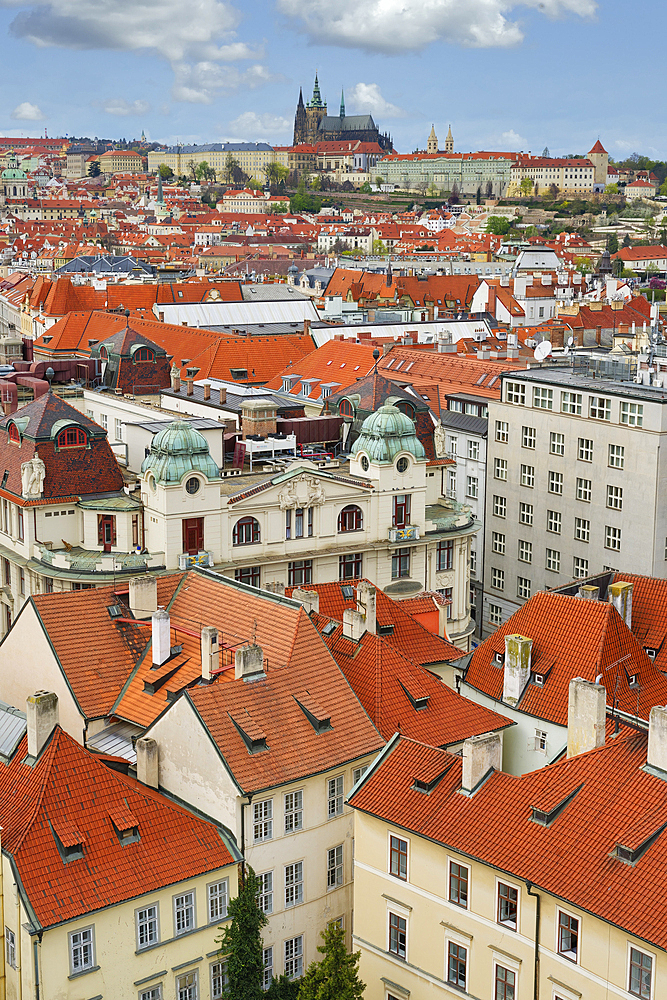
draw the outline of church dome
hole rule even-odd
[[[187,421],[179,420],[173,422],[156,434],[152,441],[150,453],[144,460],[141,469],[142,473],[152,472],[158,482],[169,484],[180,483],[185,475],[192,472],[200,472],[210,480],[219,478],[220,474],[218,466],[210,455],[209,446],[204,436]]]
[[[415,426],[412,420],[393,405],[384,405],[366,418],[362,425],[360,433],[352,448],[352,455],[363,451],[372,462],[392,464],[397,455],[403,452],[409,453],[418,461],[426,458],[425,451],[415,432]]]
[[[8,166],[0,175],[0,179],[5,180],[27,180],[27,174],[19,168],[18,161],[15,156],[11,155],[8,160]]]

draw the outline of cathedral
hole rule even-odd
[[[316,72],[312,100],[304,104],[302,90],[300,90],[295,119],[293,144],[297,145],[305,143],[314,144],[319,142],[347,140],[378,143],[383,150],[391,152],[393,148],[390,134],[381,134],[370,114],[347,116],[345,112],[344,96],[342,92],[339,116],[328,116],[327,105],[322,99]]]

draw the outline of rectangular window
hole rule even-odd
[[[258,879],[260,884],[257,897],[258,907],[265,913],[270,915],[273,911],[273,871],[258,875]]]
[[[531,488],[534,488],[535,478],[534,466],[530,465],[525,465],[521,464],[521,485]]]
[[[6,926],[5,931],[6,963],[12,968],[16,968],[16,946],[15,933]]]
[[[584,578],[588,576],[588,560],[580,557],[574,557],[573,564],[573,574],[574,578]]]
[[[462,907],[467,908],[468,904],[468,893],[469,871],[467,867],[454,862],[450,860],[449,883],[449,901],[453,902]]]
[[[643,404],[632,403],[628,402],[621,402],[620,407],[620,423],[628,425],[641,427],[643,424]],[[604,419],[610,419],[609,416]]]
[[[496,964],[495,969],[494,983],[495,989],[494,996],[494,1000],[515,1000],[516,994],[515,988],[516,984],[516,972]]]
[[[115,440],[118,442],[122,441],[122,434],[123,422],[120,418],[115,418]]]
[[[504,570],[496,568],[492,568],[491,573],[491,586],[495,589],[500,590],[504,590],[505,575]]]
[[[508,443],[509,437],[509,423],[505,421],[495,420],[495,441],[501,443]]]
[[[102,413],[101,415],[100,413],[100,424],[106,431],[108,428],[108,417],[106,414]]]
[[[344,785],[344,776],[340,775],[327,780],[328,819],[343,813]]]
[[[578,438],[578,459],[582,461],[591,462],[593,461],[593,439]]]
[[[449,469],[448,474],[448,485],[447,489],[448,493],[448,496],[455,499],[456,497],[456,493],[457,475],[456,470]]]
[[[565,449],[565,435],[561,433],[550,432],[550,453],[556,455],[563,456]]]
[[[494,495],[493,498],[493,515],[499,517],[506,517],[507,501],[505,497]]]
[[[273,838],[273,800],[269,799],[253,803],[253,839],[255,843],[262,842]]]
[[[466,990],[467,974],[467,948],[450,941],[448,944],[448,957],[447,982],[463,990]]]
[[[563,474],[558,472],[550,471],[549,474],[549,492],[555,494],[562,495],[563,491]]]
[[[292,538],[292,510],[287,508],[285,515],[285,538],[288,540]]]
[[[343,555],[339,557],[339,580],[343,581],[361,578],[363,561],[362,553],[352,553]]]
[[[343,845],[339,845],[327,851],[327,888],[334,888],[343,884]]]
[[[467,476],[467,482],[466,497],[475,499],[478,498],[479,493],[478,482],[478,477]]]
[[[395,549],[392,555],[392,579],[398,579],[404,577],[409,577],[410,573],[410,548]]]
[[[365,774],[368,771],[369,765],[363,765],[353,770],[353,784],[356,784]]]
[[[611,400],[607,398],[598,396],[591,396],[589,399],[589,418],[609,421],[611,418]]]
[[[162,985],[158,985],[139,992],[139,1000],[163,1000]]]
[[[502,624],[502,607],[494,604],[489,604],[489,620],[490,624],[497,625]]]
[[[497,922],[513,930],[517,930],[518,891],[515,887],[502,883],[498,883],[498,893]]]
[[[260,567],[256,566],[257,567],[240,567],[235,569],[235,580],[257,588],[260,586]]]
[[[561,411],[564,413],[568,413],[576,415],[582,415],[582,394],[570,392],[561,392]]]
[[[390,838],[390,873],[396,877],[403,880],[407,880],[408,845],[406,841],[392,835]]]
[[[517,382],[511,382],[509,381],[505,383],[505,401],[512,404],[525,405],[526,395],[525,385]]]
[[[263,991],[267,991],[271,985],[273,978],[273,947],[263,948],[263,974],[262,987]]]
[[[224,879],[207,886],[207,900],[208,918],[209,922],[214,922],[227,918],[228,894],[228,880]]]
[[[476,554],[476,550],[473,548],[471,548],[470,553],[470,574],[471,578],[475,578],[476,576],[477,561]]]
[[[535,449],[536,445],[536,429],[532,427],[522,426],[522,448]]]
[[[630,948],[630,957],[629,984],[628,990],[631,995],[642,998],[642,1000],[650,1000],[651,996],[652,980],[652,957],[634,948]]]
[[[198,989],[197,972],[195,971],[176,977],[176,1000],[198,1000]]]
[[[579,920],[562,911],[558,911],[558,954],[576,963],[578,958]]]
[[[393,498],[393,503],[392,526],[402,528],[407,526],[410,521],[411,495],[407,494],[397,495]]]
[[[533,524],[533,505],[519,502],[519,522],[524,524],[531,525]]]
[[[492,551],[496,553],[504,555],[506,548],[506,537],[504,533],[492,532]]]
[[[453,435],[447,435],[447,451],[449,455],[453,456],[457,456],[457,437]]]
[[[505,481],[507,480],[508,463],[506,459],[496,458],[494,460],[494,478]]]
[[[576,483],[576,498],[581,501],[590,503],[592,494],[592,481],[587,479],[577,478]]]
[[[72,974],[93,968],[94,962],[93,929],[90,927],[69,934],[70,965]]]
[[[19,593],[24,596],[25,593],[25,572],[22,566],[19,570]]]
[[[399,958],[406,959],[406,950],[407,924],[406,919],[390,912],[389,917],[389,952]]]
[[[194,892],[189,892],[174,897],[174,913],[175,935],[179,935],[195,928],[195,917]]]
[[[479,460],[479,442],[475,440],[468,439],[468,446],[467,455],[468,459],[475,460]]]
[[[227,961],[213,963],[210,968],[211,974],[211,1000],[220,1000],[225,996],[229,982]]]
[[[621,510],[623,503],[623,489],[619,487],[607,485],[607,507],[614,509]]]
[[[285,974],[291,980],[297,979],[301,977],[303,973],[303,936],[301,935],[285,941],[284,950],[284,968]]]
[[[590,520],[579,518],[575,518],[575,522],[574,536],[576,540],[588,543],[590,536]]]
[[[297,587],[312,583],[312,558],[305,560],[299,560],[293,561],[288,564],[288,577],[289,585]]]
[[[532,543],[524,540],[518,540],[518,557],[520,561],[528,563],[532,562]]]
[[[303,862],[298,862],[285,866],[285,907],[288,908],[300,904],[303,900]]]
[[[605,548],[611,549],[619,552],[621,548],[621,530],[622,529],[610,526],[605,526]]]
[[[553,409],[553,390],[545,387],[533,387],[533,407],[551,410]]]
[[[517,595],[519,598],[526,599],[531,596],[532,584],[530,579],[525,578],[518,576],[517,579]]]
[[[18,535],[18,539],[22,541],[24,540],[24,521],[23,510],[17,506]]]
[[[437,548],[437,570],[440,571],[450,570],[453,565],[453,560],[454,544],[453,540],[439,542]]]
[[[285,794],[284,799],[284,823],[285,833],[289,833],[303,829],[303,791],[296,791]]]
[[[136,914],[137,948],[141,949],[158,942],[159,938],[158,933],[158,909],[157,904],[137,910]]]
[[[548,548],[546,550],[546,569],[556,572],[560,572],[560,551],[559,551]]]
[[[610,444],[608,450],[608,463],[609,467],[613,468],[624,469],[624,447],[616,445]]]

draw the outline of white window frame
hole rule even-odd
[[[561,906],[557,906],[555,916],[555,954],[560,958],[574,965],[579,966],[581,962],[582,924],[582,919],[580,915]],[[576,960],[569,958],[565,953],[561,953],[559,949],[559,917],[561,913],[569,917],[578,921],[577,944]]]
[[[581,416],[582,412],[583,399],[582,394],[568,391],[563,391],[561,394],[561,412]]]
[[[575,494],[576,498],[579,502],[592,503],[592,480],[580,477],[577,477],[576,482],[576,490]],[[589,484],[586,486],[583,484]]]
[[[622,533],[621,529],[613,526],[605,525],[605,530],[604,547],[609,550],[619,552],[621,549],[621,545]]]
[[[261,892],[258,893],[258,905],[262,912],[269,914],[274,912],[273,904],[274,890],[274,869],[258,874],[257,878],[262,880]],[[270,880],[270,886],[267,887],[267,880]]]
[[[630,992],[630,972],[631,952],[633,949],[651,958],[652,960],[650,995],[650,1000],[657,1000],[655,989],[655,976],[657,960],[657,954],[649,950],[642,942],[641,946],[628,940],[626,946],[626,984],[625,988],[629,997],[637,997],[638,995]]]
[[[521,464],[520,469],[520,482],[522,486],[533,489],[535,485],[535,468],[533,465]]]
[[[489,602],[489,623],[498,626],[502,624],[502,608],[500,605],[496,605]]]
[[[174,937],[179,937],[197,928],[196,919],[196,894],[194,888],[173,896]],[[178,928],[179,918],[179,913],[185,914],[191,909],[192,921],[190,925],[179,930]],[[186,900],[188,897],[192,897],[190,903],[184,903],[179,906],[179,900]]]
[[[228,964],[226,960],[219,960],[210,964],[209,971],[209,979],[211,1000],[218,1000],[226,995],[225,993],[228,982]],[[219,977],[222,979],[222,984],[223,992],[214,992],[214,979]]]
[[[521,919],[521,908],[522,900],[521,887],[505,878],[496,876],[495,881],[495,911],[494,922],[500,927],[510,930],[514,933],[518,933]],[[517,914],[516,927],[512,928],[510,924],[499,921],[498,917],[499,911],[499,888],[501,884],[509,886],[517,891]]]
[[[9,927],[5,926],[5,952],[7,965],[15,969],[17,968],[16,959],[16,934]]]
[[[286,864],[283,868],[284,878],[284,905],[285,909],[291,909],[303,903],[304,901],[304,861],[300,860]]]
[[[520,405],[525,406],[526,402],[526,387],[523,383],[511,381],[507,381],[505,384],[505,402],[514,405]]]
[[[553,389],[541,386],[533,386],[533,407],[551,410],[553,409]]]
[[[548,492],[553,495],[563,496],[564,478],[564,474],[553,470],[549,470],[548,488]],[[551,488],[553,487],[559,487],[557,488]]]
[[[77,929],[68,933],[68,947],[70,974],[73,976],[91,970],[95,968],[96,955],[95,940],[95,930],[94,925],[88,925]],[[74,949],[85,947],[90,945],[90,961],[75,968],[74,961]],[[90,942],[74,944],[74,938],[89,933],[90,933]]]
[[[467,476],[466,497],[476,499],[479,497],[479,482],[478,477],[471,476]]]
[[[603,396],[593,395],[589,397],[589,418],[609,422],[611,419],[611,399]]]
[[[562,512],[547,509],[547,532],[559,535],[562,533]]]
[[[619,423],[626,426],[635,427],[643,427],[643,404],[628,402],[630,401],[622,401],[620,405],[619,419]]]
[[[507,481],[508,465],[507,459],[496,457],[494,459],[494,478],[500,481]]]
[[[503,569],[492,567],[491,572],[491,587],[496,590],[503,591],[505,584],[505,574]]]
[[[609,443],[608,448],[608,467],[610,468],[622,470],[624,469],[624,446]]]
[[[590,542],[590,519],[575,517],[574,522],[574,539],[587,544]]]
[[[623,487],[607,484],[607,502],[606,504],[607,508],[615,510],[623,510]]]
[[[529,426],[522,426],[522,430],[521,447],[530,450],[536,450],[536,428]]]
[[[274,966],[273,959],[273,945],[263,948],[263,952],[262,956],[263,962],[262,985],[262,989],[265,993],[269,988],[273,979],[273,970]]]
[[[495,441],[499,443],[508,443],[509,439],[509,422],[505,421],[497,420],[495,422]]]
[[[262,843],[267,841],[273,839],[273,798],[253,802],[253,843]]]
[[[505,555],[506,551],[506,535],[501,532],[492,531],[492,553]]]
[[[525,524],[531,526],[533,525],[534,515],[534,508],[533,504],[519,502],[519,523]]]
[[[368,770],[371,764],[365,764],[353,769],[353,785],[356,785],[359,780],[363,777]]]
[[[303,934],[283,940],[283,950],[284,970],[286,975],[292,980],[300,977],[303,973],[304,946],[303,939]],[[291,973],[288,972],[288,961],[296,961],[298,970]],[[288,944],[294,944],[294,950],[292,955],[288,960],[287,951]],[[300,950],[296,951],[297,947]]]
[[[522,539],[518,539],[518,561],[528,564],[532,563],[533,546],[532,542]]]
[[[327,779],[327,815],[328,819],[332,819],[344,813],[344,775],[340,774]],[[335,787],[332,793],[332,785]]]
[[[506,518],[507,506],[507,498],[497,495],[493,495],[493,516]],[[500,513],[501,509],[503,513]]]
[[[159,983],[139,991],[138,1000],[163,1000],[163,983]]]
[[[155,902],[135,909],[135,919],[136,945],[137,951],[142,951],[160,942],[159,902]],[[143,944],[140,943],[140,928],[142,924],[148,924],[154,919],[156,935],[155,939]],[[155,916],[144,921],[140,921],[140,914],[148,912],[150,910],[155,910]]]
[[[585,579],[589,574],[589,563],[588,559],[574,556],[573,559],[573,579]],[[578,572],[577,567],[577,563],[585,564],[585,572]],[[581,568],[583,569],[583,564]]]
[[[545,560],[545,568],[550,571],[556,572],[560,572],[561,554],[559,550],[554,550],[546,547]]]
[[[467,458],[470,460],[478,461],[480,452],[480,445],[478,440],[474,439],[468,439]]]
[[[194,988],[194,992],[187,995],[183,993],[183,1000],[198,1000],[199,996],[199,970],[195,969],[188,972],[181,973],[175,977],[175,988],[176,1000],[181,1000],[181,989],[185,989],[189,990]],[[179,984],[191,976],[193,977],[193,983],[190,985],[180,986]]]
[[[526,600],[532,596],[532,580],[517,575],[517,597]]]
[[[207,884],[206,890],[208,923],[212,923],[226,919],[228,914],[229,892],[229,878],[224,878],[212,883]],[[212,904],[218,905],[219,901],[224,898],[224,912],[221,912],[217,915],[213,913],[214,906]]]
[[[327,849],[327,891],[333,890],[343,885],[344,881],[344,844],[339,844],[332,848]],[[332,872],[334,881],[330,881]]]
[[[594,439],[578,438],[577,445],[577,460],[592,464],[594,449]]]
[[[284,814],[284,831],[287,836],[303,829],[303,789],[298,789],[284,794],[283,798]],[[292,825],[288,827],[288,819],[292,819]]]

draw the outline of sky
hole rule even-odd
[[[348,114],[370,112],[382,131],[390,132],[400,153],[424,147],[432,123],[442,146],[450,123],[457,150],[551,151],[551,156],[587,152],[598,138],[617,161],[635,152],[667,160],[667,125],[661,107],[660,53],[667,23],[667,2],[660,0],[628,5],[627,0],[339,0],[65,0],[0,0],[3,63],[0,134],[10,135],[78,135],[131,139],[145,133],[149,141],[171,143],[249,141],[290,144],[300,85],[309,99],[316,69],[329,112],[337,114],[343,87]]]

